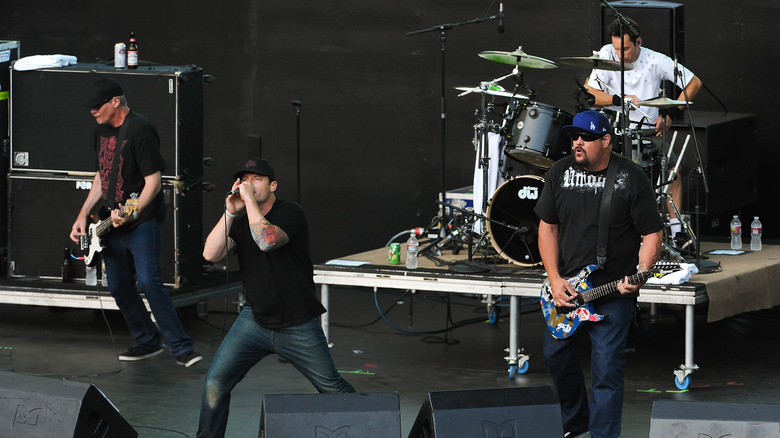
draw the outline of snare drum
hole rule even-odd
[[[515,264],[522,266],[534,266],[542,263],[537,240],[539,219],[533,210],[544,185],[544,178],[530,174],[509,179],[496,190],[491,199],[487,211],[487,229],[493,246],[500,256]]]

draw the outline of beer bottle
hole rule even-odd
[[[127,49],[127,67],[130,69],[137,69],[139,61],[138,50],[135,34],[134,32],[131,32]]]

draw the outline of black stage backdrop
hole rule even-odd
[[[223,197],[231,182],[229,175],[251,154],[261,153],[277,167],[280,196],[295,201],[297,194],[296,110],[291,101],[300,100],[300,194],[311,224],[314,262],[384,245],[391,236],[404,229],[427,225],[437,212],[436,196],[442,187],[440,124],[441,108],[442,46],[445,54],[446,147],[445,186],[449,189],[471,185],[475,156],[472,140],[478,96],[459,97],[453,87],[472,85],[510,73],[512,67],[478,58],[477,53],[488,50],[512,51],[520,45],[528,54],[554,60],[567,56],[588,56],[600,46],[600,1],[566,0],[555,2],[505,1],[505,33],[498,33],[496,19],[448,29],[443,45],[441,31],[406,36],[407,32],[494,15],[498,9],[498,1],[433,0],[380,2],[355,0],[308,2],[242,0],[233,2],[192,1],[111,3],[4,0],[0,6],[0,39],[21,41],[21,56],[56,53],[75,55],[82,62],[111,61],[114,42],[126,41],[131,30],[137,32],[141,62],[169,65],[197,65],[217,80],[204,89],[204,155],[216,159],[216,165],[205,170],[205,179],[218,188],[204,195],[203,224],[206,233],[221,214]],[[704,90],[694,102],[698,110],[722,111],[714,95],[732,112],[758,114],[758,156],[746,157],[737,144],[728,154],[736,159],[760,162],[759,202],[723,214],[719,222],[703,221],[701,234],[717,236],[727,242],[729,214],[741,213],[745,227],[754,213],[762,216],[766,237],[780,236],[780,215],[772,202],[778,150],[771,140],[772,127],[780,125],[777,107],[780,89],[769,73],[770,58],[780,51],[780,43],[773,36],[780,8],[774,0],[738,1],[691,0],[684,3],[685,63],[703,80],[713,95]],[[537,101],[574,113],[575,106],[573,78],[584,79],[588,71],[564,66],[553,70],[524,70],[524,81],[537,91]],[[739,193],[718,193],[713,196],[744,197]],[[645,38],[645,46],[653,48],[653,41]]]

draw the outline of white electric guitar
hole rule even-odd
[[[102,244],[102,237],[109,232],[112,227],[112,219],[110,216],[110,210],[103,206],[99,215],[105,217],[107,212],[107,217],[96,223],[90,224],[85,234],[80,237],[80,247],[82,251],[86,253],[84,257],[85,264],[88,266],[95,266],[98,260],[97,255],[104,247]],[[125,204],[119,208],[122,216],[126,218],[133,214],[136,210],[138,199],[128,199]]]

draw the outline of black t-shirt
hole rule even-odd
[[[588,172],[577,165],[573,156],[568,156],[556,162],[546,174],[544,187],[534,210],[540,219],[547,223],[559,225],[559,244],[560,250],[559,271],[562,276],[569,277],[576,275],[585,266],[596,263],[596,249],[598,245],[598,228],[602,194],[605,182],[606,170],[598,172]],[[641,236],[654,233],[662,229],[663,225],[651,183],[641,168],[627,158],[613,153],[610,162],[618,165],[611,204],[607,260],[604,268],[593,272],[590,278],[595,287],[636,272]]]
[[[264,328],[275,329],[296,325],[316,317],[327,311],[316,298],[312,264],[309,249],[309,232],[308,225],[303,209],[295,203],[277,199],[269,212],[265,216],[268,221],[282,229],[290,239],[288,243],[274,250],[265,252],[260,250],[252,237],[249,227],[248,217],[244,214],[235,219],[230,229],[229,236],[237,243],[238,257],[246,299],[252,308],[255,320]]]
[[[104,203],[112,209],[117,202],[123,204],[134,194],[140,194],[145,184],[144,177],[165,169],[165,165],[160,152],[160,142],[158,132],[152,123],[145,117],[133,111],[133,118],[125,118],[125,123],[129,123],[125,135],[124,145],[121,149],[119,168],[119,174],[116,185],[116,195],[114,200],[106,199],[112,168],[117,139],[121,127],[115,128],[109,125],[98,124],[95,131],[95,149],[96,153],[95,168],[99,172]],[[131,227],[151,218],[156,218],[161,221],[164,217],[165,209],[161,190],[153,201],[145,207],[137,221],[130,222]]]

